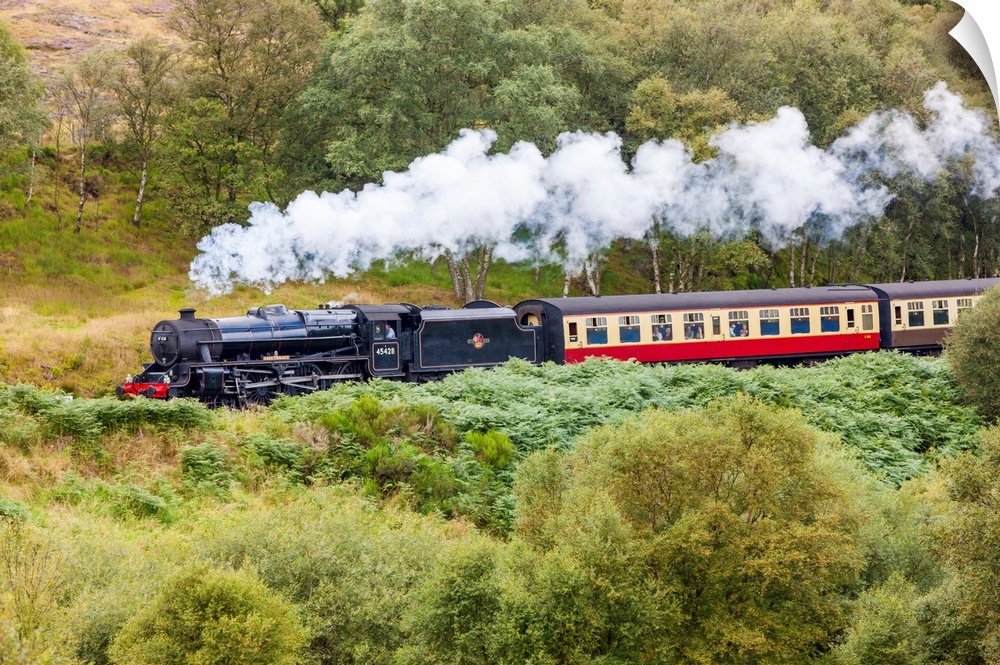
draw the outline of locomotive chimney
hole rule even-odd
[[[180,320],[195,320],[195,308],[184,308],[179,310]]]

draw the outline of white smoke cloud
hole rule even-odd
[[[619,238],[641,239],[656,220],[683,235],[708,227],[714,234],[743,233],[753,226],[778,247],[807,222],[820,216],[836,236],[864,218],[879,217],[892,197],[884,187],[867,184],[873,172],[890,177],[906,171],[930,180],[953,158],[967,156],[974,160],[974,193],[990,198],[1000,189],[1000,152],[983,113],[969,109],[942,82],[924,95],[930,119],[923,129],[913,117],[895,111],[870,115],[824,151],[811,144],[805,119],[797,109],[785,107],[767,122],[732,126],[710,139],[719,156],[696,165],[685,146],[676,140],[644,143],[629,165],[621,158],[621,139],[613,134],[565,133],[558,138],[557,149],[546,158],[532,143],[517,143],[507,154],[489,154],[497,135],[489,130],[466,130],[442,152],[416,159],[404,173],[386,172],[382,184],[368,184],[359,192],[322,193],[304,192],[283,211],[270,204],[253,203],[248,225],[223,224],[200,241],[189,277],[212,294],[227,292],[239,281],[266,289],[290,280],[323,281],[329,274],[341,278],[405,251],[432,260],[446,252],[460,258],[479,244],[493,245],[498,259],[560,261],[570,273],[578,272],[586,259]],[[518,229],[531,231],[528,243],[513,240]]]
[[[960,95],[950,92],[943,81],[924,93],[924,105],[930,116],[923,129],[911,115],[895,111],[873,114],[851,129],[831,146],[830,153],[847,164],[855,178],[867,173],[877,173],[890,178],[907,172],[928,181],[937,176],[951,160],[969,158],[973,160],[973,183],[971,193],[986,198],[994,197],[1000,187],[1000,146],[990,132],[990,123],[984,111],[966,108]]]

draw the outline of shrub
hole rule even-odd
[[[465,434],[465,440],[473,449],[482,463],[495,469],[503,469],[512,462],[515,456],[513,444],[509,436],[494,429],[484,433],[475,431]]]
[[[300,652],[305,643],[307,635],[290,604],[271,593],[255,576],[242,571],[223,570],[199,566],[168,581],[149,605],[127,622],[115,639],[110,651],[111,660],[122,665],[171,665],[176,663],[289,665],[300,662]]]
[[[221,496],[228,495],[229,487],[234,478],[232,473],[227,468],[225,454],[222,450],[210,443],[205,443],[198,446],[184,447],[181,452],[181,468],[184,485],[188,490],[196,492],[205,492]]]
[[[956,383],[963,389],[968,400],[978,408],[983,417],[990,421],[996,420],[1000,415],[1000,403],[996,388],[1000,381],[1000,288],[994,288],[985,293],[975,308],[962,314],[956,322],[952,334],[945,339],[946,356]]]

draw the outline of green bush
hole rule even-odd
[[[514,446],[509,436],[494,429],[484,433],[475,431],[466,433],[465,440],[476,453],[478,458],[486,465],[496,469],[502,469],[509,465],[515,458]]]
[[[993,421],[1000,417],[1000,400],[997,389],[1000,384],[1000,288],[993,288],[984,294],[974,309],[962,314],[955,323],[953,331],[945,340],[946,356],[956,382],[963,390],[968,401],[975,405],[987,421]]]
[[[130,483],[111,486],[109,492],[113,507],[113,514],[120,517],[125,516],[133,516],[141,518],[154,518],[165,523],[173,522],[176,518],[174,511],[174,502],[171,497],[165,497]]]
[[[301,662],[301,650],[308,636],[291,605],[273,594],[254,576],[246,572],[197,566],[168,581],[157,596],[142,610],[125,624],[111,646],[110,653],[112,662],[122,665],[173,665],[178,663],[288,665]]]

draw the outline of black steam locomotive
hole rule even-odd
[[[314,310],[288,310],[283,304],[251,308],[245,316],[214,319],[197,318],[193,309],[181,309],[179,319],[159,322],[152,330],[150,347],[154,362],[117,389],[119,393],[159,398],[194,397],[212,404],[231,405],[266,404],[276,396],[308,393],[328,388],[336,381],[377,377],[414,381],[434,380],[452,371],[473,367],[493,367],[515,357],[534,363],[541,363],[541,335],[538,326],[519,326],[514,310],[486,301],[476,301],[459,310],[435,307],[421,308],[410,304],[327,306]]]
[[[1000,278],[719,292],[525,300],[512,308],[477,300],[461,309],[416,306],[408,304],[329,306],[313,310],[289,310],[281,304],[252,309],[243,317],[199,319],[191,309],[181,310],[179,319],[159,322],[151,331],[152,364],[118,388],[118,393],[158,398],[193,397],[209,403],[234,406],[266,403],[278,395],[298,395],[328,388],[336,381],[379,377],[424,382],[469,367],[493,367],[515,357],[533,364],[579,362],[593,356],[652,363],[710,361],[746,367],[761,361],[793,363],[870,350],[895,349],[921,353],[937,351],[957,318],[972,307],[986,290],[1000,285]]]

